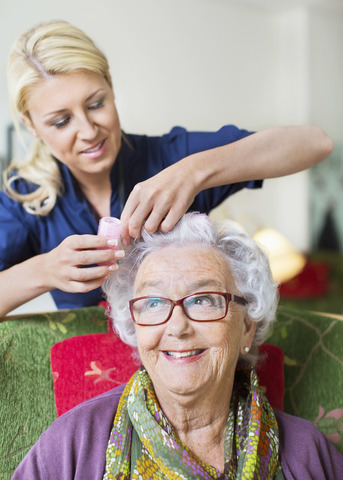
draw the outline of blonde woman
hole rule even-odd
[[[9,92],[15,120],[19,117],[35,138],[25,162],[19,165],[13,162],[6,173],[5,191],[0,193],[0,316],[39,295],[50,290],[58,308],[74,308],[96,304],[101,300],[100,286],[117,265],[116,260],[124,254],[122,250],[105,249],[115,243],[96,236],[98,219],[105,216],[121,217],[123,244],[140,235],[142,224],[150,234],[156,230],[169,231],[187,210],[196,210],[207,213],[230,195],[243,188],[256,188],[262,185],[262,179],[286,175],[308,168],[326,158],[332,150],[332,142],[321,129],[315,126],[277,127],[253,134],[229,124],[216,132],[190,132],[177,126],[163,136],[153,137],[123,133],[116,108],[109,67],[106,57],[83,31],[64,21],[52,21],[37,25],[19,38],[10,52],[8,71]]]

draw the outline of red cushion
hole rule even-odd
[[[284,357],[283,352],[278,346],[265,343],[259,347],[260,358],[257,364],[256,369],[259,379],[260,384],[270,403],[274,407],[283,410],[284,408],[284,392],[285,388],[284,379]]]
[[[302,271],[296,276],[287,282],[280,284],[279,288],[280,296],[286,299],[323,297],[328,293],[330,272],[329,265],[324,262],[311,260],[307,262]]]
[[[119,339],[118,335],[107,333],[100,333],[72,337],[55,344],[51,349],[50,357],[53,376],[56,411],[58,416],[82,402],[128,381],[131,376],[140,367],[140,362],[132,356],[134,350]]]
[[[112,333],[82,335],[69,338],[55,344],[51,349],[51,364],[53,375],[55,400],[57,417],[73,407],[86,400],[111,389],[117,385],[127,382],[134,372],[139,368],[140,364],[132,355],[134,349],[122,342],[118,336]],[[257,367],[257,371],[261,385],[271,404],[279,409],[283,409],[284,384],[283,369],[283,355],[281,349],[273,345],[265,344],[260,347],[262,358]]]

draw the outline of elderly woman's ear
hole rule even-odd
[[[245,317],[244,322],[244,332],[242,337],[241,346],[240,350],[242,354],[246,354],[250,351],[255,335],[257,324],[257,322],[252,321],[247,317]]]

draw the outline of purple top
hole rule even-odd
[[[105,455],[115,413],[124,385],[122,385],[89,400],[77,406],[60,417],[45,431],[20,464],[13,475],[12,480],[88,480],[103,480],[105,465]],[[286,480],[343,480],[343,457],[312,423],[306,420],[275,410],[276,419],[279,425],[281,466]]]

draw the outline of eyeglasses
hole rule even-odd
[[[248,302],[242,297],[228,293],[218,292],[200,292],[189,295],[177,300],[173,300],[165,297],[147,296],[140,297],[129,301],[129,306],[132,318],[135,324],[143,326],[152,326],[164,324],[169,320],[173,312],[175,306],[180,306],[187,317],[193,321],[202,322],[207,322],[221,320],[227,315],[229,302],[233,301],[245,306]]]

